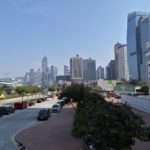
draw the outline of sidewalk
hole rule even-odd
[[[142,142],[137,140],[135,145],[133,146],[132,150],[150,150],[150,142]],[[143,117],[144,120],[146,125],[149,126],[150,126],[150,114],[146,113],[136,109],[133,109],[133,113],[134,112],[139,115]]]
[[[66,107],[63,109],[62,109],[60,113],[54,115],[57,115],[55,116],[54,116],[47,121],[41,124],[34,127],[29,128],[24,130],[16,136],[17,140],[21,141],[26,147],[29,150],[83,150],[83,144],[81,140],[76,138],[71,135],[71,131],[72,127],[74,110],[72,108]]]

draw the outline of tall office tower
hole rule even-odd
[[[128,56],[129,74],[130,79],[134,79],[138,80],[142,78],[144,78],[145,75],[140,74],[143,73],[141,68],[142,66],[145,70],[144,65],[142,65],[144,60],[141,60],[146,58],[144,52],[145,54],[144,49],[146,48],[146,44],[145,41],[148,41],[143,39],[143,35],[145,39],[147,39],[148,38],[146,33],[145,32],[147,29],[147,25],[143,25],[146,24],[142,21],[146,19],[144,18],[149,18],[150,16],[150,14],[145,13],[141,12],[135,12],[128,14],[127,32],[127,42]],[[145,45],[145,47],[142,51],[142,49]],[[143,52],[143,57],[142,55]]]
[[[96,80],[96,61],[90,58],[88,59],[84,59],[83,62],[83,77],[84,81],[89,81]]]
[[[42,77],[41,84],[42,88],[47,89],[48,87],[49,82],[48,81],[48,67],[47,58],[45,55],[42,60]]]
[[[147,66],[147,78],[149,85],[149,94],[150,92],[150,41],[146,43],[147,55],[146,53],[147,60],[146,58],[147,62],[147,64],[146,62]]]
[[[56,81],[56,77],[58,73],[58,71],[57,67],[56,67],[52,65],[51,67],[50,65],[49,73],[49,77],[50,81]]]
[[[83,79],[83,58],[79,57],[79,55],[75,56],[77,57],[72,57],[70,60],[70,70],[71,80],[75,82],[81,82]]]
[[[114,47],[115,57],[115,70],[116,80],[129,80],[129,74],[128,65],[127,50],[127,45],[123,44],[117,42]]]
[[[40,69],[38,69],[35,73],[35,78],[34,85],[39,86],[41,85],[42,75],[42,73]]]
[[[97,69],[97,79],[104,79],[104,68],[101,66],[100,65]]]
[[[148,80],[147,71],[147,59],[146,55],[147,51],[147,45],[146,45],[148,41],[149,43],[150,39],[150,16],[148,17],[143,17],[140,23],[141,35],[141,60],[140,67],[141,79],[144,80]]]
[[[106,67],[106,72],[107,80],[116,80],[115,71],[115,60],[111,60],[107,66]]]
[[[64,76],[69,76],[70,75],[70,71],[69,66],[65,65],[64,66]]]
[[[34,69],[30,69],[29,76],[29,84],[32,85],[34,84],[35,78],[35,74]]]
[[[26,72],[24,78],[24,79],[25,82],[29,82],[30,80],[29,74],[30,73]]]

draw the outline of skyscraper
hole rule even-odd
[[[58,71],[57,67],[56,67],[52,65],[51,67],[50,65],[49,72],[49,80],[54,81],[56,81],[56,77],[58,73]]]
[[[96,80],[96,61],[90,58],[88,59],[84,59],[83,62],[83,77],[84,81],[87,81]]]
[[[127,50],[127,46],[124,44],[119,43],[117,42],[114,47],[115,57],[115,70],[116,80],[129,80],[129,76],[128,65]]]
[[[42,60],[42,79],[41,84],[42,88],[47,89],[48,87],[49,82],[48,79],[48,67],[47,63],[48,65],[47,61],[47,57],[45,55]]]
[[[35,74],[34,69],[30,69],[29,76],[29,84],[32,85],[34,84],[35,78]]]
[[[141,59],[140,68],[141,78],[142,80],[146,80],[148,79],[147,76],[147,59],[146,55],[147,51],[146,45],[147,47],[146,43],[150,41],[150,16],[148,17],[143,17],[140,23],[141,39]]]
[[[70,71],[69,66],[65,65],[64,66],[64,76],[69,76],[70,75]]]
[[[97,69],[97,79],[104,79],[104,68],[101,66],[100,65]]]
[[[81,82],[83,79],[83,58],[79,57],[79,55],[75,56],[77,57],[72,57],[70,60],[70,70],[71,80],[77,82]]]
[[[141,32],[147,29],[142,28],[144,29],[141,28],[142,26],[143,19],[147,17],[150,17],[150,14],[145,13],[141,12],[133,12],[128,15],[127,35],[127,39],[128,57],[129,71],[129,75],[130,79],[134,79],[138,80],[142,78],[141,77],[143,78],[144,75],[141,76],[142,69],[141,66],[143,60],[141,60],[146,57],[145,56],[142,58],[142,53],[145,55],[143,52],[146,47],[146,43],[144,42],[147,40],[143,40],[143,35],[144,35],[146,39],[146,34]],[[142,47],[145,46],[145,48],[142,50]],[[144,66],[143,67],[144,69]]]
[[[115,60],[111,60],[106,67],[106,72],[107,80],[116,80],[115,71]]]

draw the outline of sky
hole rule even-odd
[[[90,57],[96,60],[96,65],[106,66],[111,59],[114,59],[114,44],[118,41],[122,43],[126,43],[127,23],[127,14],[136,11],[150,12],[150,0],[78,0],[0,0],[0,76],[3,76],[9,73],[13,76],[23,76],[31,68],[41,68],[41,61],[44,56],[47,56],[49,66],[53,65],[58,67],[58,73],[63,74],[63,65],[69,65],[69,60],[77,54],[84,58],[88,58]]]

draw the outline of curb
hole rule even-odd
[[[22,130],[20,130],[13,134],[13,137],[12,135],[11,140],[12,144],[13,144],[20,150],[27,150],[27,148],[23,145],[24,144],[20,142],[16,137],[17,134],[24,130],[23,128]]]

